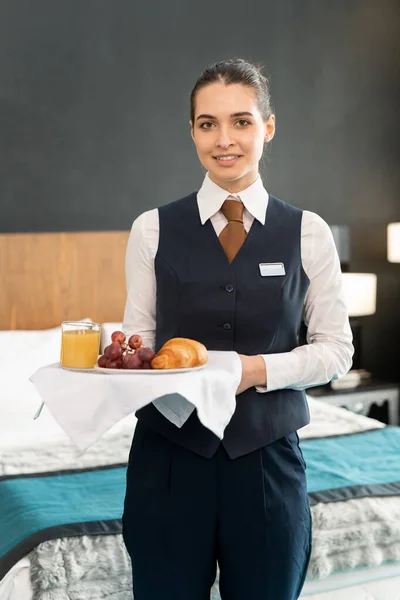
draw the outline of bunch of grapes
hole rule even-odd
[[[155,356],[154,352],[151,348],[143,346],[142,339],[140,335],[135,334],[129,337],[126,343],[126,337],[124,333],[120,331],[115,331],[111,336],[112,343],[104,348],[104,354],[99,357],[98,362],[99,367],[117,369],[151,369],[151,362]]]

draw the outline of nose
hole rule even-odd
[[[230,133],[228,128],[220,127],[216,142],[218,147],[225,148],[229,147],[232,143],[232,141]]]

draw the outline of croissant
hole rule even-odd
[[[172,338],[163,345],[151,362],[152,369],[170,369],[196,367],[203,365],[208,362],[208,355],[206,347],[201,343],[191,339],[185,338]]]

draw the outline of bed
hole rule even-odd
[[[113,283],[116,290],[122,275],[115,265],[123,260],[124,245],[121,241],[111,260],[104,244],[92,232],[90,241],[99,245],[95,253],[87,254],[88,242],[77,239],[60,242],[59,234],[46,234],[46,239],[34,239],[0,236],[0,274],[9,290],[0,325],[0,504],[3,521],[0,527],[0,600],[78,600],[107,598],[126,600],[131,594],[130,563],[120,535],[125,466],[136,421],[133,414],[119,423],[85,453],[79,453],[45,408],[38,420],[32,420],[41,400],[28,378],[40,365],[58,361],[60,338],[59,322],[65,318],[89,318],[104,323],[102,345],[113,330],[120,326],[121,309],[111,292],[111,308],[101,302],[102,293]],[[313,553],[302,597],[312,600],[399,600],[400,583],[400,430],[309,398],[311,424],[299,431],[306,463],[313,523]],[[58,520],[36,523],[29,535],[18,538],[7,523],[19,523],[15,530],[41,511],[48,516],[57,514]],[[92,303],[88,301],[90,285],[84,277],[92,262],[102,265],[98,272],[100,295],[93,294]],[[80,493],[93,500],[93,513],[79,513],[78,477]],[[61,264],[69,264],[66,256],[72,256],[76,269],[69,268],[59,279],[63,287],[59,289],[54,281]],[[76,287],[79,280],[82,292],[72,299],[65,292],[69,286]],[[53,256],[50,262],[39,260],[40,252],[49,253],[53,235]],[[57,504],[54,492],[57,488],[61,499],[74,498],[73,502]],[[217,582],[212,591],[212,600],[219,600]],[[38,286],[38,279],[53,283],[49,288]],[[21,251],[20,261],[10,250],[13,246]],[[30,283],[29,267],[34,269],[33,288]],[[108,512],[100,505],[105,498]],[[49,295],[60,300],[51,304]],[[35,293],[40,302],[33,302]]]
[[[313,554],[303,596],[315,600],[334,600],[346,598],[347,592],[353,599],[369,597],[391,600],[398,598],[400,583],[400,485],[388,495],[319,501],[315,492],[310,494],[313,517]],[[29,600],[33,598],[51,598],[55,600],[111,597],[121,599],[129,597],[131,583],[129,559],[123,545],[118,522],[116,529],[99,534],[98,529],[87,533],[83,528],[65,532],[63,536],[42,541],[15,562],[0,583],[0,600]],[[31,391],[26,413],[2,415],[7,433],[0,446],[1,477],[44,472],[64,473],[77,472],[110,466],[111,470],[119,469],[126,461],[135,424],[133,416],[121,422],[85,453],[80,456],[46,410],[36,422],[31,419],[38,403],[35,390]],[[344,439],[348,440],[389,430],[376,421],[309,399],[312,423],[300,432],[308,472],[313,459],[312,442],[330,439],[339,443]],[[124,480],[122,475],[118,480],[121,511]],[[213,600],[219,600],[218,589],[215,585]]]

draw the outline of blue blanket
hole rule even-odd
[[[301,441],[301,447],[307,467],[307,484],[311,505],[320,502],[329,502],[371,496],[395,495],[400,494],[400,427],[387,427],[386,428],[355,434]]]
[[[121,533],[121,521],[125,491],[126,465],[110,465],[112,466],[42,474],[9,476],[0,477],[0,580],[13,565],[40,543],[52,539],[69,536],[109,534]],[[400,428],[388,427],[381,429],[358,434],[302,441],[301,446],[307,466],[307,475],[310,504],[343,500],[370,495],[400,495]]]
[[[114,465],[106,468],[85,469],[44,474],[0,477],[0,580],[14,564],[40,543],[47,540],[68,536],[83,535],[113,534],[121,532],[121,521],[125,491],[126,465]]]

